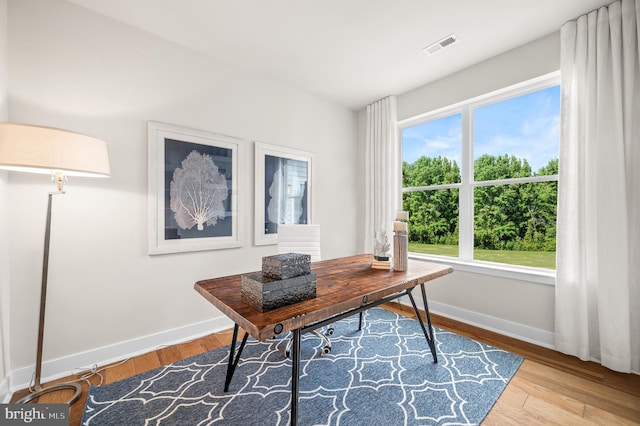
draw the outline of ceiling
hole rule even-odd
[[[351,109],[359,110],[369,103],[388,95],[397,95],[554,32],[564,23],[611,1],[607,0],[452,0],[444,1],[422,0],[67,0],[74,3],[195,50],[241,69],[292,85]],[[452,33],[457,36],[458,42],[430,56],[422,52],[423,48]]]

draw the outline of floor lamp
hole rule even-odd
[[[48,268],[51,222],[52,196],[64,194],[63,186],[67,176],[106,177],[110,175],[110,170],[106,142],[94,138],[58,129],[10,123],[0,123],[0,168],[12,171],[50,174],[57,190],[48,194],[48,204],[47,209],[43,259],[36,364],[34,384],[29,394],[17,402],[27,403],[45,394],[65,389],[73,390],[74,394],[66,403],[71,404],[79,398],[83,388],[77,383],[62,383],[43,388],[40,383],[41,378]]]

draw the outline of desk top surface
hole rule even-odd
[[[374,302],[382,298],[448,274],[453,271],[450,266],[409,259],[407,271],[402,272],[376,269],[371,269],[372,255],[366,254],[315,262],[311,263],[311,270],[317,274],[317,294],[315,298],[262,313],[242,301],[240,288],[241,274],[198,281],[194,287],[201,295],[256,339],[262,340],[274,337],[275,325],[281,325],[284,332],[304,326],[361,306],[366,296],[366,302]]]

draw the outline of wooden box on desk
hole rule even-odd
[[[281,280],[273,279],[266,276],[261,272],[248,273],[241,276],[241,292],[242,300],[258,311],[265,312],[276,308],[310,299],[316,297],[317,278],[315,273],[311,273]]]

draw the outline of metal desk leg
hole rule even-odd
[[[425,287],[423,282],[420,286],[421,290],[424,308],[425,313],[426,317],[429,334],[429,344],[435,363],[438,363],[436,352],[434,334],[430,316]]]
[[[433,331],[431,324],[430,316],[426,299],[426,293],[424,289],[424,285],[421,284],[422,289],[422,293],[425,311],[426,316],[429,330],[425,327],[411,291],[407,292],[415,313],[431,352],[434,359],[434,363],[438,362],[435,346]]]
[[[292,357],[292,371],[291,394],[291,407],[290,414],[291,418],[290,425],[295,426],[297,423],[297,409],[299,389],[298,390],[299,380],[300,349],[301,334],[300,329],[294,329],[293,332]]]
[[[245,345],[248,337],[248,333],[246,331],[245,333],[240,346],[238,350],[237,355],[235,355],[235,346],[237,342],[237,337],[239,328],[238,324],[234,324],[234,330],[232,340],[230,347],[228,363],[227,372],[225,381],[224,392],[227,392],[232,378],[238,363],[240,356]]]

